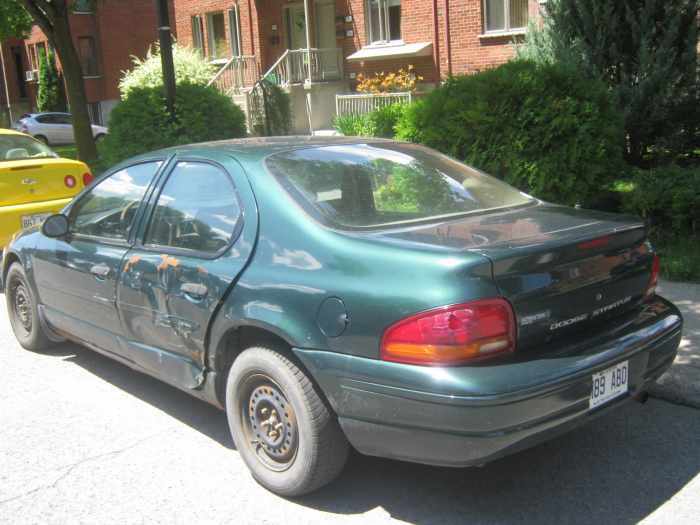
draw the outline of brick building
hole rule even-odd
[[[119,98],[118,84],[123,70],[131,68],[131,56],[143,57],[152,43],[157,40],[157,19],[154,0],[103,0],[93,2],[89,1],[78,1],[70,19],[71,30],[75,47],[81,60],[84,80],[91,118],[95,124],[107,123],[109,113]],[[49,45],[47,38],[38,26],[34,26],[26,40],[10,40],[3,42],[3,55],[8,86],[15,120],[20,113],[34,110],[37,85],[40,52]],[[0,92],[0,105],[6,107],[4,87]]]
[[[428,89],[450,74],[464,74],[495,66],[508,60],[513,54],[512,42],[524,34],[529,19],[538,15],[541,0],[173,0],[179,43],[199,48],[211,61],[227,65],[231,72],[221,77],[223,88],[233,92],[244,90],[253,80],[266,73],[289,89],[296,115],[305,107],[316,108],[316,114],[299,117],[294,127],[301,129],[306,118],[311,128],[327,126],[333,110],[335,93],[352,91],[358,73],[389,72],[411,64],[424,80],[422,88]],[[305,91],[292,88],[303,83]]]

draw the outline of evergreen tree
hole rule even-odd
[[[50,50],[49,53],[40,53],[39,77],[36,103],[38,111],[65,111],[66,107],[62,80],[59,76],[56,68],[54,54]]]
[[[625,117],[626,151],[629,162],[638,165],[646,164],[651,154],[667,151],[675,155],[689,152],[698,147],[698,129],[700,117],[700,101],[698,97],[698,0],[550,0],[547,5],[543,32],[535,33],[520,54],[530,58],[572,63],[586,75],[604,80],[612,90]]]

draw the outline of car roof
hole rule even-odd
[[[190,154],[206,156],[208,152],[216,151],[233,154],[236,158],[245,158],[249,160],[260,160],[271,154],[297,149],[319,147],[334,145],[345,145],[375,143],[386,143],[397,142],[387,139],[359,137],[331,136],[283,136],[279,137],[261,137],[238,139],[231,139],[176,146],[156,151],[140,156],[139,158],[151,158],[155,156],[175,154],[185,155]]]
[[[40,116],[52,115],[56,115],[71,116],[71,114],[67,112],[39,112],[35,113],[29,113],[25,115],[34,118]]]

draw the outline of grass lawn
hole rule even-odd
[[[77,159],[77,147],[74,145],[65,145],[63,146],[53,146],[50,148],[60,156],[60,157],[72,159]]]

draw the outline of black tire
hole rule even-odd
[[[5,289],[6,303],[11,326],[16,338],[22,347],[29,350],[37,351],[46,349],[52,345],[40,322],[36,300],[22,266],[16,262],[11,265],[7,274]]]
[[[233,364],[229,372],[226,391],[226,408],[230,430],[239,452],[255,479],[269,490],[282,496],[292,497],[310,493],[329,483],[343,470],[348,454],[348,443],[332,411],[316,391],[312,382],[301,369],[279,352],[265,347],[254,347],[243,351]]]
[[[106,135],[103,133],[96,135],[94,139],[96,144],[97,144],[101,143],[104,139]]]
[[[35,135],[34,138],[47,145],[49,145],[49,141],[48,141],[47,137],[46,137],[42,135]]]

